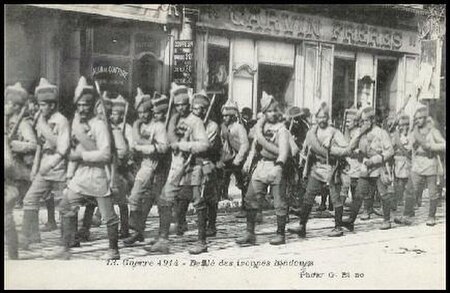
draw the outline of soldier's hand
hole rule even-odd
[[[225,168],[224,167],[225,165],[223,161],[219,161],[216,163],[216,167],[219,169]]]
[[[177,142],[175,142],[170,145],[170,146],[172,150],[176,152],[177,151],[179,150],[179,143]]]
[[[370,167],[374,165],[372,161],[370,159],[365,161],[364,160],[364,164],[368,167]]]
[[[239,167],[241,165],[240,162],[237,161],[236,158],[235,158],[232,163],[234,165],[232,166]]]
[[[80,152],[78,151],[71,151],[69,155],[69,160],[72,161],[80,161],[82,160],[82,156]]]
[[[39,173],[43,175],[44,174],[48,173],[52,168],[52,166],[47,162],[43,161],[43,163],[42,161],[39,169]]]

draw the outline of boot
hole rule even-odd
[[[44,254],[44,258],[49,259],[60,259],[67,260],[71,258],[70,248],[71,242],[75,238],[76,228],[75,221],[76,223],[76,217],[71,217],[63,216],[61,220],[61,224],[63,232],[62,242],[60,246],[56,250],[56,251],[48,254]]]
[[[259,224],[263,223],[263,216],[262,211],[258,211],[257,215],[256,213],[256,218],[255,220],[257,224]]]
[[[147,251],[154,252],[159,252],[162,254],[168,254],[170,249],[169,246],[169,239],[168,241],[171,216],[171,207],[169,206],[161,206],[160,209],[160,228],[159,226],[160,236],[158,240],[158,241],[149,248],[143,248]]]
[[[92,218],[92,222],[91,226],[94,227],[98,227],[100,226],[102,221],[101,220],[101,214],[99,209],[97,208],[93,217]]]
[[[286,220],[286,216],[277,216],[277,229],[276,236],[270,240],[270,244],[273,245],[278,245],[285,244],[285,232]]]
[[[431,199],[430,202],[429,213],[428,218],[426,222],[426,225],[429,226],[433,226],[436,224],[435,219],[435,215],[437,210],[438,200],[440,199]]]
[[[70,239],[69,246],[70,248],[79,247],[81,246],[80,243],[81,242],[78,236],[77,229],[78,231],[78,213],[76,213],[75,216],[70,217],[71,224],[70,225],[74,227],[74,229],[75,233],[70,233]]]
[[[176,219],[177,223],[176,230],[176,235],[181,236],[185,235],[184,234],[188,229],[186,220],[186,216],[189,205],[189,201],[187,200],[180,200],[178,203],[178,209],[177,214],[178,218]]]
[[[329,211],[333,211],[334,209],[333,202],[332,204],[331,196],[329,196],[328,199],[328,209]]]
[[[208,222],[206,232],[206,236],[208,237],[212,237],[216,236],[217,232],[216,226],[217,212],[217,204],[210,204],[207,209],[208,218],[207,221]]]
[[[321,212],[326,210],[326,205],[327,195],[322,195],[321,198],[321,202],[318,208],[317,207],[317,211],[320,211]]]
[[[382,199],[381,201],[383,213],[383,223],[381,227],[379,228],[382,230],[386,230],[391,228],[390,215],[392,206],[391,199],[392,198],[387,198],[389,199]]]
[[[135,223],[135,228],[136,232],[129,237],[124,239],[123,242],[125,246],[131,246],[135,243],[139,241],[139,242],[143,242],[144,238],[142,226],[142,212],[140,211],[133,211],[133,209],[130,213],[130,222],[131,222]]]
[[[336,207],[335,210],[335,228],[327,235],[330,237],[338,237],[343,236],[344,233],[342,227],[342,226],[343,206],[339,207]]]
[[[206,209],[202,209],[197,211],[198,225],[198,240],[196,244],[190,250],[189,248],[189,253],[194,255],[199,254],[206,252],[207,252],[206,235]]]
[[[242,237],[238,238],[236,241],[237,244],[246,244],[255,245],[256,241],[255,232],[255,225],[257,210],[250,209],[252,210],[247,210],[247,219],[246,234]]]
[[[364,199],[363,202],[364,209],[363,213],[360,217],[360,219],[366,221],[364,220],[369,220],[371,215],[373,212],[373,199]]]
[[[244,203],[243,205],[242,203],[241,208],[237,215],[234,217],[239,218],[246,218],[247,216],[247,214],[246,209]]]
[[[423,192],[419,194],[418,193],[416,200],[417,207],[421,207],[422,205],[422,196]]]
[[[47,232],[52,231],[57,229],[57,226],[55,216],[55,205],[54,198],[52,197],[47,200],[46,201],[47,212],[48,218],[47,222],[43,228],[40,230],[43,232]]]
[[[21,249],[27,250],[29,249],[29,245],[33,242],[31,238],[33,234],[37,234],[36,233],[36,231],[33,233],[33,229],[36,229],[36,226],[38,226],[38,215],[39,211],[37,210],[24,210],[23,213],[22,229],[21,234],[21,238],[19,242],[20,244]]]
[[[18,258],[18,236],[12,214],[8,214],[8,215],[5,222],[6,229],[5,233],[7,241],[8,249],[8,258],[11,260],[17,260]]]
[[[352,206],[349,218],[341,221],[342,227],[348,228],[347,229],[350,231],[354,231],[354,223],[356,219],[362,204],[362,199],[356,198],[354,198],[352,202]]]
[[[290,233],[297,234],[299,237],[304,238],[306,237],[306,225],[307,221],[312,209],[312,205],[310,204],[304,204],[300,212],[300,223],[298,228],[288,228],[288,230]]]
[[[82,222],[82,227],[78,230],[77,235],[77,239],[81,242],[87,242],[89,241],[90,233],[90,228],[92,224],[93,218],[94,217],[95,205],[87,204],[85,208],[85,210]]]
[[[109,241],[109,248],[107,252],[102,256],[99,258],[102,260],[116,260],[120,259],[120,254],[118,248],[118,238],[119,240],[118,224],[114,224],[112,225],[108,225],[107,228],[107,233]]]
[[[120,226],[119,239],[123,239],[129,237],[129,230],[128,221],[129,223],[128,214],[128,205],[126,204],[121,204],[119,205],[120,217]]]

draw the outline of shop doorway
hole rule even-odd
[[[283,111],[292,104],[294,95],[294,82],[293,78],[294,72],[293,68],[287,66],[269,65],[260,63],[258,69],[257,109],[260,110],[261,106],[260,102],[261,100],[263,90],[268,94],[273,96],[278,102],[281,107],[282,112]]]
[[[379,121],[377,122],[381,125],[384,120],[388,117],[390,111],[396,111],[397,85],[397,65],[398,61],[395,59],[378,59],[377,62],[376,92],[376,100],[375,102],[376,114]]]
[[[133,83],[132,88],[134,92],[137,87],[140,87],[144,93],[148,94],[153,95],[155,91],[161,92],[162,76],[162,61],[158,59],[151,53],[146,53],[148,54],[143,54],[140,58],[134,61],[133,72]]]
[[[211,45],[208,45],[208,54],[207,58],[208,66],[208,82],[207,91],[216,93],[215,100],[210,116],[212,120],[218,123],[222,122],[221,108],[226,102],[228,98],[228,91],[229,69],[229,48]]]
[[[353,106],[355,99],[355,61],[350,59],[335,58],[334,61],[333,75],[332,110],[332,121],[336,127],[342,126],[343,117],[345,110]]]

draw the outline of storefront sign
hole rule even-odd
[[[111,58],[103,57],[95,57],[93,60],[91,73],[94,80],[98,81],[100,85],[102,90],[106,90],[110,92],[115,92],[122,93],[128,88],[129,80],[129,68],[130,66],[129,61]]]
[[[223,6],[221,8],[214,8],[221,11],[215,12],[210,10],[200,14],[200,20],[196,25],[200,27],[251,33],[278,37],[325,42],[396,51],[418,54],[420,49],[417,43],[417,33],[413,31],[407,31],[342,21],[314,15],[308,15],[279,10],[267,9],[261,9],[257,12],[251,12],[248,8],[236,9]]]
[[[193,55],[194,45],[194,41],[190,40],[175,40],[174,43],[174,50],[173,59],[174,57],[173,81],[178,84],[188,85],[192,85],[193,81],[193,72],[194,62]]]

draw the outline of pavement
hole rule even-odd
[[[241,280],[239,270],[236,272],[236,261],[242,261],[249,270],[253,260],[270,260],[275,258],[290,259],[311,259],[314,264],[313,268],[302,268],[285,265],[286,274],[295,274],[294,279],[285,283],[281,287],[292,288],[327,288],[336,286],[331,277],[321,277],[322,283],[311,282],[313,270],[326,274],[335,274],[341,280],[347,269],[355,282],[355,274],[366,274],[365,280],[369,287],[360,282],[338,283],[346,288],[401,288],[445,288],[445,234],[446,224],[445,201],[438,209],[436,217],[437,225],[431,228],[425,225],[428,212],[428,195],[424,194],[423,205],[416,210],[415,222],[410,226],[402,226],[392,223],[393,229],[383,231],[378,229],[382,222],[382,217],[374,216],[368,221],[356,220],[354,233],[346,231],[343,237],[331,238],[326,235],[334,227],[333,212],[319,212],[314,208],[307,227],[307,236],[305,240],[286,232],[286,245],[272,246],[268,243],[276,229],[276,217],[273,209],[263,210],[263,223],[256,226],[257,246],[241,247],[235,243],[235,239],[245,233],[246,219],[235,218],[239,204],[237,193],[231,193],[235,199],[221,202],[222,208],[217,217],[217,236],[208,238],[208,252],[197,256],[188,255],[187,249],[197,240],[196,218],[194,214],[187,215],[188,230],[183,237],[170,235],[170,255],[165,256],[185,266],[202,267],[209,265],[203,262],[207,259],[219,261],[229,260],[234,263],[230,274],[238,274],[232,284],[220,280],[220,276],[211,288],[252,288],[279,288],[280,282],[275,282],[273,272],[267,271],[267,277]],[[119,245],[122,265],[131,260],[159,260],[161,256],[151,255],[142,248],[157,235],[159,223],[155,206],[146,221],[145,243],[138,243],[132,247],[124,247],[120,240]],[[71,260],[82,260],[90,264],[103,254],[108,246],[105,223],[91,230],[91,242],[83,243],[80,248],[71,248],[72,258],[67,263],[77,263]],[[55,250],[60,243],[60,230],[49,232],[41,232],[42,243],[31,244],[31,249],[27,251],[19,250],[20,261],[8,261],[12,264],[28,263],[20,260],[45,260],[44,255]],[[147,288],[186,288],[181,281],[172,283],[149,283]],[[21,228],[22,210],[14,210],[18,232]],[[291,215],[287,228],[298,226],[298,217]],[[120,284],[126,288],[141,288],[137,284],[122,280]],[[46,208],[40,210],[41,227],[46,221]],[[70,288],[85,288],[82,283],[73,283]],[[193,288],[202,288],[199,283],[188,283]],[[89,288],[94,288],[98,284],[94,282]],[[258,274],[266,271],[257,269]],[[250,276],[257,271],[249,271]],[[348,215],[348,208],[343,215]],[[196,274],[202,274],[200,269]]]

